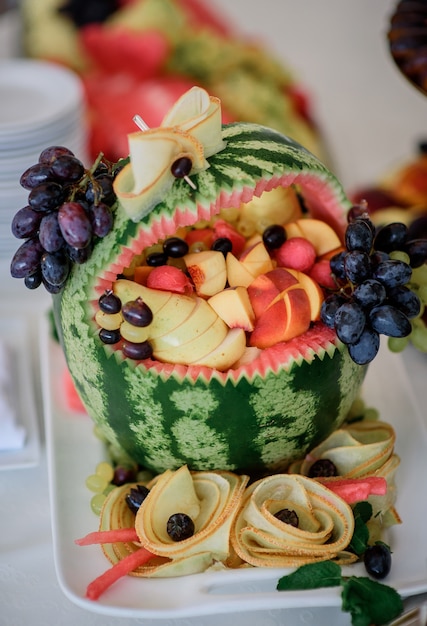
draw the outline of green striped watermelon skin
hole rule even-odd
[[[293,141],[269,129],[251,124],[233,124],[224,128],[225,149],[209,159],[210,167],[193,178],[198,189],[194,191],[182,180],[176,182],[163,201],[137,224],[129,220],[121,208],[117,207],[114,230],[96,245],[91,258],[83,265],[75,266],[64,290],[54,297],[54,311],[66,359],[77,389],[90,415],[108,440],[123,449],[137,462],[157,472],[187,464],[192,469],[236,469],[254,472],[283,468],[292,460],[301,456],[341,424],[360,388],[367,368],[355,365],[333,332],[320,325],[286,345],[266,351],[259,363],[243,372],[220,373],[213,370],[164,365],[149,368],[124,358],[121,353],[99,342],[94,318],[96,300],[129,262],[134,253],[168,235],[174,234],[178,226],[191,224],[216,212],[222,207],[235,206],[278,185],[299,184],[312,214],[343,230],[349,204],[337,179],[312,155]]]

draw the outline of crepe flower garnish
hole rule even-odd
[[[174,105],[163,120],[160,127],[132,133],[128,136],[130,161],[116,177],[114,188],[120,203],[130,218],[136,222],[150,212],[159,202],[163,201],[168,191],[178,178],[184,178],[209,168],[207,158],[222,150],[225,146],[222,136],[221,106],[219,99],[209,95],[206,91],[198,87],[193,87],[182,96]]]
[[[395,474],[400,463],[400,459],[394,450],[396,437],[393,427],[385,422],[365,420],[346,425],[335,431],[331,435],[315,448],[302,460],[294,463],[290,466],[289,471],[317,478],[331,488],[339,485],[341,479],[352,479],[366,479],[359,484],[368,487],[369,483],[374,484],[376,479],[382,479],[386,481],[387,487],[383,494],[376,492],[366,493],[366,497],[357,499],[367,499],[373,507],[373,517],[385,527],[401,521],[394,507],[396,497]],[[329,477],[322,477],[322,466],[326,463],[334,470],[335,476]]]
[[[241,508],[233,526],[231,539],[234,550],[244,563],[261,567],[295,567],[312,562],[335,559],[337,563],[347,564],[355,561],[357,557],[346,550],[352,538],[354,527],[354,517],[351,507],[341,498],[317,481],[300,475],[278,474],[261,479],[247,488]]]
[[[186,465],[175,471],[168,470],[147,484],[148,493],[135,515],[126,502],[126,497],[136,485],[126,484],[110,492],[101,511],[99,531],[76,541],[79,545],[101,544],[105,555],[114,566],[88,585],[87,596],[95,600],[113,583],[124,575],[151,577],[174,577],[202,572],[218,562],[224,562],[230,555],[230,532],[232,523],[241,501],[248,478],[224,471],[214,472],[190,472]]]

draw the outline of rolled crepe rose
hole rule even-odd
[[[317,481],[300,475],[278,474],[259,480],[246,489],[242,505],[233,525],[231,539],[234,550],[243,561],[253,566],[270,567],[296,567],[311,562],[334,559],[342,563],[353,562],[357,557],[345,551],[351,540],[354,528],[354,519],[351,507],[331,491]],[[281,521],[276,516],[278,511],[288,510],[292,519],[297,522],[297,526]]]
[[[388,525],[401,521],[394,507],[396,495],[395,480],[395,472],[400,463],[400,458],[393,452],[396,438],[394,428],[386,422],[365,420],[344,426],[334,432],[318,446],[309,452],[305,458],[292,464],[288,470],[292,473],[296,472],[305,475],[309,475],[312,464],[321,459],[327,459],[333,462],[337,470],[338,475],[343,478],[362,478],[368,476],[384,477],[387,482],[387,493],[383,496],[369,496],[368,501],[373,505],[373,517],[381,512],[383,525]],[[334,478],[322,479],[323,484],[327,485]]]
[[[135,527],[140,542],[126,542],[103,545],[104,552],[113,564],[142,545],[154,555],[147,564],[137,568],[132,574],[137,576],[160,577],[184,575],[203,571],[218,561],[225,561],[230,554],[230,531],[232,522],[240,504],[248,478],[224,471],[218,472],[190,472],[186,465],[175,471],[168,470],[146,485],[150,490],[135,516],[127,506],[125,498],[132,485],[125,485],[113,491],[108,497],[101,514],[101,523],[100,530]],[[189,516],[194,524],[194,535],[181,541],[174,541],[167,532],[167,523],[169,518],[176,513],[183,513]]]

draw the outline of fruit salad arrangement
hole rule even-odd
[[[150,479],[116,478],[121,468],[98,467],[91,484],[102,484],[96,504],[101,505],[101,531],[79,543],[99,542],[114,565],[88,594],[94,598],[124,573],[160,576],[203,571],[209,567],[292,566],[333,560],[348,563],[363,555],[382,527],[400,520],[394,509],[394,474],[399,462],[394,452],[394,431],[384,422],[353,424],[349,418],[369,363],[377,353],[380,333],[397,338],[411,334],[411,320],[421,314],[421,303],[410,284],[413,268],[426,262],[405,231],[398,239],[393,228],[375,229],[364,202],[352,206],[338,181],[316,157],[291,139],[258,124],[235,123],[222,127],[220,101],[196,86],[179,99],[158,127],[129,135],[130,157],[112,165],[101,155],[88,171],[63,147],[48,148],[21,179],[29,191],[28,206],[14,218],[13,232],[24,241],[11,261],[11,274],[33,288],[43,284],[52,295],[57,328],[73,381],[88,413],[111,448],[152,473]],[[362,549],[349,549],[357,525],[363,527]]]
[[[25,53],[31,57],[51,60],[70,67],[82,77],[86,94],[90,140],[89,149],[93,159],[101,151],[113,162],[128,152],[127,135],[133,128],[132,117],[137,110],[150,127],[157,127],[177,98],[196,83],[222,99],[224,121],[252,121],[272,127],[294,138],[323,159],[326,153],[319,130],[313,119],[310,96],[289,69],[271,55],[262,42],[247,38],[230,24],[230,19],[218,12],[206,0],[113,0],[102,2],[94,0],[37,0],[24,0],[21,4],[24,25],[23,36]]]

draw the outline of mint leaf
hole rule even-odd
[[[371,519],[373,512],[373,508],[371,504],[367,501],[361,501],[356,504],[353,508],[353,514],[355,518],[360,517],[362,521],[366,523]]]
[[[352,626],[379,626],[383,625],[399,616],[403,610],[403,603],[401,598],[397,592],[393,588],[377,582],[365,577],[357,577],[353,576],[343,581],[342,600],[342,609],[351,613],[352,621]]]
[[[337,586],[341,585],[341,567],[332,561],[322,561],[324,562],[311,563],[301,566],[295,571],[290,574],[280,578],[277,584],[277,590],[282,591],[304,590],[317,588]]]
[[[353,510],[355,525],[353,535],[349,547],[350,550],[359,556],[363,554],[368,546],[369,536],[369,530],[366,523],[371,518],[373,510],[371,503],[364,501],[356,504]]]

